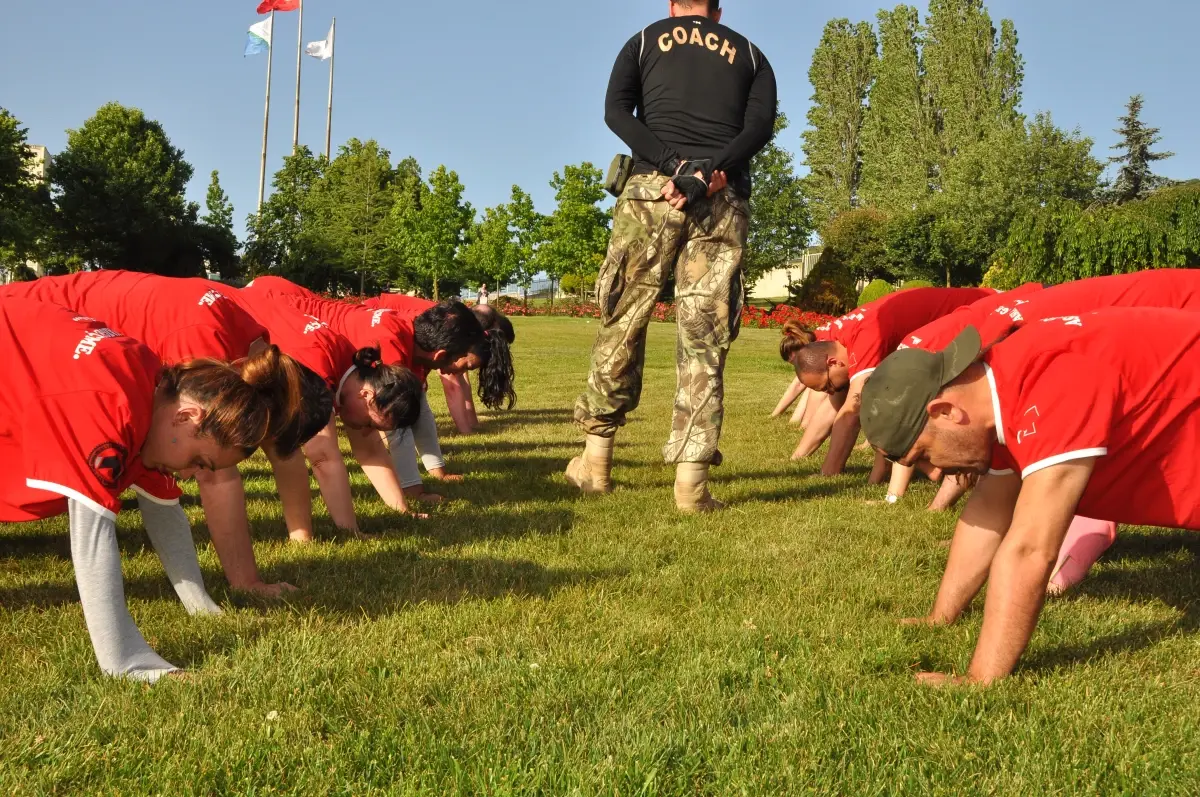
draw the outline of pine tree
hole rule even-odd
[[[1120,150],[1122,154],[1108,158],[1110,163],[1121,164],[1117,178],[1109,194],[1116,205],[1144,197],[1154,189],[1169,181],[1152,173],[1150,164],[1173,157],[1174,152],[1154,152],[1150,149],[1162,140],[1159,128],[1147,127],[1140,119],[1144,101],[1140,93],[1129,100],[1126,115],[1119,118],[1122,126],[1114,130],[1121,137],[1121,141],[1110,149]]]
[[[873,78],[877,57],[877,38],[868,22],[853,24],[848,19],[837,19],[827,24],[820,43],[814,53],[809,76],[814,88],[813,104],[807,116],[809,127],[803,134],[805,156],[810,172],[805,184],[813,218],[819,227],[838,213],[857,206],[861,164],[861,135],[867,112],[865,103]]]
[[[212,170],[210,183],[206,196],[206,214],[200,219],[203,223],[217,229],[227,231],[232,235],[234,207],[220,183],[218,170]]]
[[[860,192],[863,204],[890,211],[910,210],[929,195],[929,178],[934,140],[931,115],[926,96],[921,55],[922,30],[917,8],[901,5],[890,11],[880,11],[878,16],[881,44],[881,56],[869,98],[869,109],[862,135],[862,175]]]

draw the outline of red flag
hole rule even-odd
[[[257,14],[267,14],[273,11],[286,12],[297,10],[300,6],[301,0],[263,0],[257,8]]]

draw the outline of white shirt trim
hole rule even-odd
[[[991,392],[992,402],[997,438],[1000,445],[1006,446],[1006,440],[997,384],[991,367],[985,363],[984,368]]]
[[[115,523],[116,514],[94,500],[71,488],[49,482],[32,479],[26,479],[26,486],[32,489],[54,493],[76,501],[86,506],[94,512]]]
[[[850,380],[851,383],[861,378],[864,378],[868,376],[876,370],[876,368],[869,368],[861,371],[855,374]]]
[[[1032,474],[1050,467],[1067,462],[1080,459],[1104,456],[1108,455],[1108,448],[1101,448],[1083,449],[1053,456],[1033,463],[1022,471],[1022,479],[1028,478]]]
[[[341,397],[342,390],[346,382],[352,373],[356,370],[356,366],[351,366],[343,375],[340,380],[335,391],[334,400],[335,408],[339,408],[342,406]]]
[[[144,498],[154,503],[164,506],[173,506],[179,504],[179,498],[169,499],[164,499],[153,495],[137,485],[132,485],[131,489],[140,497]]]

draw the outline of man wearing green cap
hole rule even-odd
[[[984,475],[958,521],[943,581],[931,614],[918,622],[942,625],[956,621],[985,583],[990,581],[980,638],[966,679],[984,684],[1010,675],[1031,638],[1062,543],[1075,514],[1118,523],[1200,529],[1200,481],[1195,478],[1194,459],[1200,447],[1200,315],[1166,309],[1114,308],[1087,314],[1048,319],[1031,324],[985,352],[975,327],[969,327],[944,351],[901,350],[885,360],[864,386],[861,418],[869,441],[889,458],[905,465],[927,463],[948,472]],[[921,679],[942,684],[951,677],[930,672]],[[1155,329],[1153,336],[1130,336],[1135,329]]]

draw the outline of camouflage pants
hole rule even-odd
[[[631,178],[614,211],[614,224],[609,252],[599,275],[597,291],[601,312],[601,327],[594,347],[587,390],[577,401],[574,418],[588,433],[611,438],[624,423],[626,414],[638,406],[641,393],[647,328],[657,299],[665,283],[669,268],[675,268],[676,288],[678,382],[671,435],[663,453],[667,463],[710,463],[716,454],[723,418],[723,372],[729,348],[739,331],[743,299],[742,260],[748,233],[749,203],[727,191],[713,198],[713,215],[708,233],[683,212],[673,210],[660,194],[668,178],[658,175],[638,175]]]

